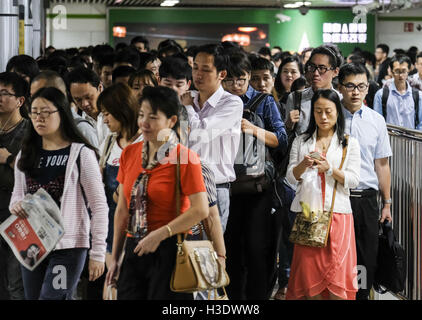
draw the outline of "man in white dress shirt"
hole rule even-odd
[[[189,148],[198,153],[201,159],[209,165],[215,176],[215,181],[217,188],[217,203],[224,233],[229,213],[230,197],[229,191],[230,185],[236,178],[234,170],[234,163],[240,140],[240,129],[243,110],[243,103],[240,98],[225,91],[221,85],[222,80],[226,77],[227,58],[220,45],[205,45],[199,47],[194,58],[194,65],[192,73],[193,81],[197,91],[190,91],[182,96],[181,100],[189,115],[189,124],[191,131],[189,135]]]

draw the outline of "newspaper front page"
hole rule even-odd
[[[34,270],[48,255],[55,247],[58,242],[64,235],[64,228],[61,219],[59,207],[47,192],[42,187],[34,194],[27,194],[22,201],[21,205],[29,217],[25,219],[12,215],[0,225],[0,233],[11,248],[19,262],[30,271]]]

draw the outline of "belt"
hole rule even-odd
[[[372,189],[365,189],[361,190],[357,189],[354,189],[350,190],[350,197],[355,197],[359,198],[366,197],[370,197],[377,196],[378,194],[378,190]]]
[[[216,184],[216,188],[230,188],[230,183],[222,183],[220,184]]]

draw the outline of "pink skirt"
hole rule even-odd
[[[343,299],[351,300],[355,300],[356,294],[358,290],[357,279],[357,262],[353,215],[335,213],[334,212],[328,242],[326,248],[318,248],[299,245],[295,245],[291,267],[291,271],[286,296],[286,300],[294,300],[303,299],[321,294],[323,298],[328,299],[330,293]]]

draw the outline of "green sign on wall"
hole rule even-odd
[[[281,46],[283,50],[298,51],[308,45],[314,47],[323,44],[323,27],[325,23],[340,25],[343,32],[345,24],[348,29],[355,16],[351,10],[311,10],[304,16],[297,10],[251,9],[183,9],[179,8],[161,9],[140,8],[126,9],[119,9],[109,8],[109,30],[110,44],[113,45],[113,26],[134,23],[186,24],[205,23],[210,24],[231,23],[235,25],[260,24],[267,24],[269,28],[268,43],[272,46]],[[366,43],[336,43],[342,51],[344,55],[348,55],[356,46],[373,52],[375,45],[375,17],[368,14],[366,24]],[[353,34],[342,38],[339,34],[335,39],[345,40],[364,39],[361,34],[358,39]],[[290,18],[290,21],[280,21],[276,14],[280,14]],[[354,30],[347,30],[350,34]]]

